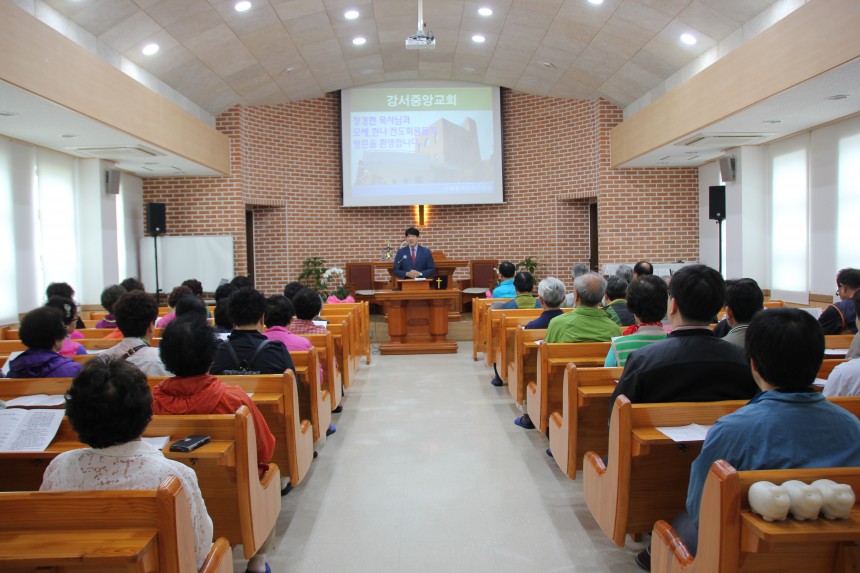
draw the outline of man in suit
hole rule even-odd
[[[401,279],[408,278],[429,278],[435,274],[434,262],[430,250],[418,244],[420,232],[415,228],[411,227],[405,231],[407,245],[398,250],[395,257],[394,270],[396,277]]]

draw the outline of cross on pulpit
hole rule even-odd
[[[436,281],[436,287],[437,289],[441,289],[442,281],[441,277],[437,277]]]

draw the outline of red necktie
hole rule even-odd
[[[414,246],[411,250],[411,254],[412,264],[414,267],[415,263],[416,254]]]

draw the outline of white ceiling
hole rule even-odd
[[[434,50],[406,50],[403,41],[417,29],[418,0],[252,0],[253,8],[244,14],[234,11],[235,0],[43,0],[46,4],[210,113],[217,114],[235,105],[262,105],[295,101],[358,85],[405,79],[452,79],[499,85],[523,92],[556,97],[587,99],[602,97],[624,107],[644,95],[769,8],[777,0],[605,0],[599,7],[583,0],[424,0],[424,18],[438,40]],[[165,155],[118,160],[117,167],[142,176],[197,176],[215,173],[0,81],[0,133],[82,157],[111,158],[105,153],[76,151],[83,147],[143,146]],[[860,65],[854,62],[707,128],[706,133],[762,133],[759,144],[860,111]],[[699,166],[723,154],[724,145],[685,147],[675,142],[629,162],[624,167]],[[677,41],[682,32],[693,32],[700,40],[691,48]],[[155,56],[142,56],[141,46],[154,41],[162,47]],[[360,18],[349,22],[342,14],[351,7],[360,11]],[[478,7],[491,7],[494,12],[488,19],[477,15]],[[836,102],[823,100],[834,93],[855,96]],[[364,46],[353,46],[352,39],[359,34],[368,39]],[[488,39],[480,46],[470,40],[478,32]],[[3,118],[4,110],[19,114]]]

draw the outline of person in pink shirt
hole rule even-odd
[[[156,322],[156,328],[164,328],[173,321],[176,317],[175,307],[180,298],[185,295],[193,295],[191,288],[185,285],[181,285],[174,288],[168,297],[168,305],[172,310],[167,314],[159,318]]]
[[[65,326],[67,334],[63,343],[62,348],[57,352],[64,357],[69,357],[87,354],[87,350],[79,343],[72,340],[72,335],[76,332],[75,327],[78,318],[77,307],[73,300],[59,296],[51,296],[44,306],[57,308],[63,315],[63,322]],[[78,338],[83,338],[82,334],[78,333]]]

